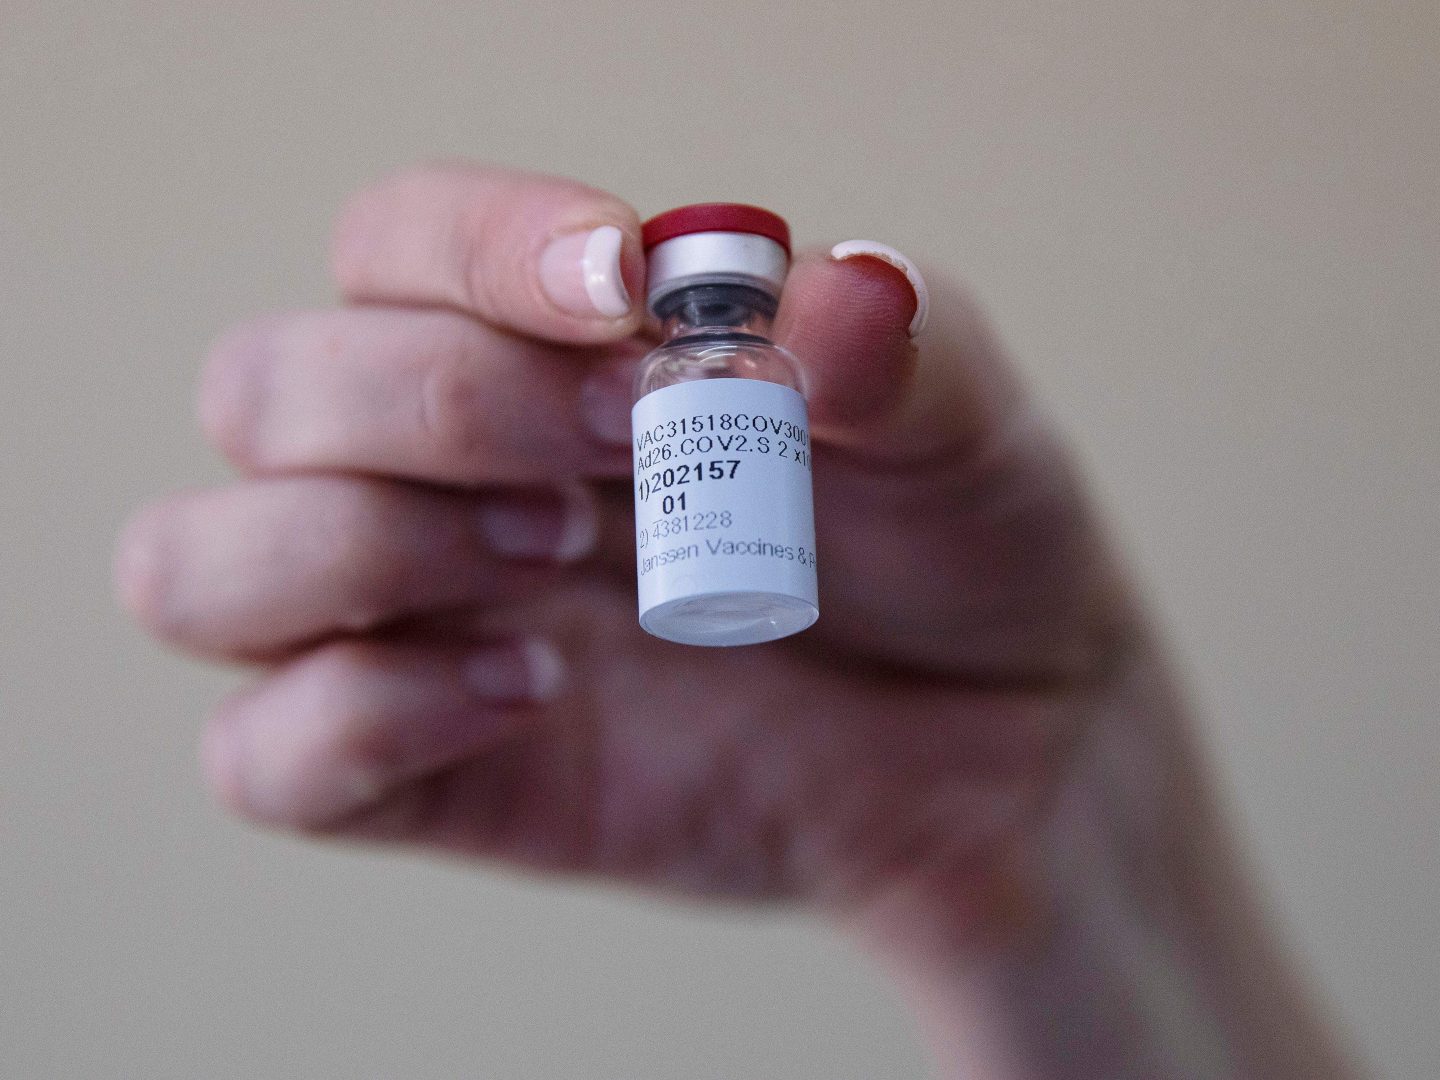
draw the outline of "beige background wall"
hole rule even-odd
[[[1440,1075],[1440,855],[1437,851],[1440,530],[1440,11],[1433,0],[1134,2],[681,3],[22,3],[0,0],[0,897],[0,1073],[7,1077],[164,1078],[921,1077],[924,1063],[887,988],[823,934],[789,923],[662,908],[619,895],[571,892],[408,858],[314,848],[233,825],[209,807],[191,760],[200,718],[227,678],[160,653],[113,613],[107,588],[110,538],[127,509],[154,491],[222,476],[190,420],[196,361],[217,328],[256,309],[326,303],[326,219],[349,188],[420,155],[475,155],[587,177],[651,212],[682,201],[736,197],[775,206],[809,239],[873,236],[954,267],[974,281],[1034,382],[1079,443],[1185,659],[1224,783],[1300,950],[1379,1071],[1410,1080]]]

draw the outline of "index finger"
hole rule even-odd
[[[354,301],[458,308],[494,326],[561,343],[584,344],[618,340],[637,331],[643,314],[633,299],[643,292],[644,262],[636,211],[616,197],[572,180],[516,170],[471,164],[431,164],[402,171],[355,195],[345,207],[335,229],[332,257],[334,274],[346,299]]]

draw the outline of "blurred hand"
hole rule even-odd
[[[248,819],[328,836],[401,843],[684,893],[812,903],[852,926],[898,967],[912,972],[1034,933],[1074,895],[1165,893],[1191,873],[1205,812],[1160,672],[1067,460],[963,293],[931,276],[928,327],[912,341],[918,294],[901,269],[877,258],[801,254],[786,287],[775,335],[808,370],[823,612],[814,630],[774,645],[725,650],[682,647],[650,638],[637,627],[628,421],[633,365],[652,346],[638,301],[622,316],[596,310],[581,261],[591,230],[614,225],[622,238],[616,262],[587,269],[606,295],[643,296],[638,217],[621,200],[571,181],[484,167],[436,166],[406,172],[355,198],[337,225],[334,264],[345,307],[264,318],[224,336],[209,359],[199,406],[206,433],[242,474],[233,485],[175,496],[145,510],[124,534],[117,565],[121,595],[151,632],[192,652],[260,666],[258,681],[220,706],[205,738],[205,767],[222,801]]]

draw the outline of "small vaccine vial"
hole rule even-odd
[[[665,342],[640,364],[632,413],[639,611],[641,627],[657,637],[690,645],[731,646],[773,641],[806,629],[819,618],[809,429],[800,368],[793,356],[767,338],[789,264],[789,230],[784,220],[767,210],[739,204],[699,204],[668,211],[645,223],[643,237],[648,259],[647,307],[662,325]]]

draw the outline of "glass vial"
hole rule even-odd
[[[639,366],[633,419],[639,622],[650,634],[683,644],[721,646],[752,644],[778,639],[808,628],[818,618],[810,440],[801,372],[793,356],[767,339],[789,262],[789,230],[782,218],[760,208],[734,204],[703,204],[671,210],[645,223],[644,240],[648,258],[647,306],[663,327],[664,342]]]

